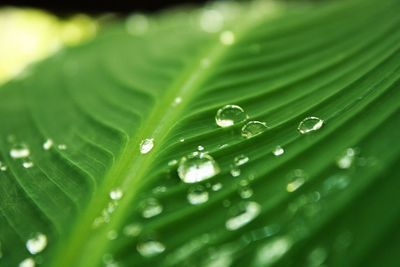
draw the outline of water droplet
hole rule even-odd
[[[173,160],[172,160],[168,162],[168,166],[172,167],[177,165],[178,163],[179,162],[175,159]]]
[[[54,144],[52,139],[47,139],[43,144],[43,148],[44,150],[48,150],[52,148],[53,144]]]
[[[66,150],[67,149],[67,145],[65,144],[60,144],[56,147],[60,150]]]
[[[114,188],[111,192],[110,190],[109,197],[113,200],[120,200],[123,196],[123,191],[119,188]]]
[[[213,185],[212,188],[213,191],[218,191],[222,189],[222,184],[221,183],[217,183]]]
[[[319,248],[316,248],[309,254],[308,259],[309,267],[318,267],[322,266],[325,261],[326,260],[328,255],[327,251],[323,248],[321,247],[317,247]]]
[[[344,189],[350,184],[350,180],[348,176],[344,175],[337,174],[328,178],[323,182],[323,186],[322,191],[324,195],[328,195],[339,191]]]
[[[204,149],[204,147],[200,145],[197,147],[198,152],[199,151],[203,151]]]
[[[133,223],[128,225],[123,228],[123,234],[126,236],[134,237],[138,236],[141,232],[142,231],[142,227],[138,224]]]
[[[47,236],[41,233],[37,233],[31,239],[27,240],[26,245],[27,250],[33,255],[39,253],[45,249],[47,245]]]
[[[33,258],[28,258],[24,259],[21,263],[20,261],[19,267],[35,267],[36,264]]]
[[[234,44],[235,40],[235,36],[233,32],[229,31],[223,31],[220,35],[219,40],[220,38],[220,42],[224,45],[230,45]]]
[[[219,109],[215,117],[216,124],[221,127],[226,128],[224,127],[229,127],[242,122],[248,119],[248,116],[240,106],[234,105],[225,105],[225,106]]]
[[[347,169],[351,167],[355,157],[356,153],[354,149],[353,148],[349,148],[338,158],[337,162],[337,166],[341,169]]]
[[[104,265],[105,263],[105,267],[118,267],[120,266],[114,259],[113,255],[108,253],[106,254],[104,254],[102,258],[103,260]]]
[[[19,145],[14,145],[14,146],[10,151],[10,156],[14,159],[26,158],[27,157],[30,155],[30,151],[26,145],[24,144],[17,144]]]
[[[280,237],[272,240],[268,242],[258,250],[256,258],[257,266],[270,266],[274,263],[278,261],[290,248],[292,246],[292,242],[289,238],[285,237]]]
[[[247,155],[242,154],[238,156],[237,155],[234,159],[234,162],[236,166],[240,166],[248,162],[249,161],[249,157],[245,156]]]
[[[118,236],[118,232],[114,230],[110,230],[109,232],[108,230],[107,237],[109,240],[115,240]]]
[[[181,138],[180,137],[179,142],[184,142],[185,140],[185,138]]]
[[[323,126],[324,122],[324,121],[319,118],[315,117],[307,117],[300,122],[298,128],[297,128],[298,130],[301,134],[305,134],[310,132],[315,131],[319,129]]]
[[[191,188],[190,188],[188,193],[187,198],[190,204],[194,205],[198,205],[207,202],[209,198],[209,194],[205,188],[204,187],[204,186],[199,185]]]
[[[159,214],[163,211],[163,207],[162,206],[157,199],[153,198],[148,198],[141,204],[142,208],[142,216],[145,218],[150,218],[155,216]]]
[[[2,162],[0,160],[0,171],[5,172],[7,170],[7,166]]]
[[[182,98],[180,97],[176,97],[174,100],[173,104],[171,105],[175,106],[179,105],[182,101]]]
[[[145,15],[139,14],[134,14],[130,16],[129,16],[126,21],[125,26],[128,32],[129,33],[133,35],[139,35],[144,33],[147,31],[148,31],[150,24],[148,19]]]
[[[206,32],[214,33],[219,31],[223,28],[224,19],[221,13],[216,10],[206,10],[201,14],[200,19],[200,28]]]
[[[178,170],[178,174],[181,180],[186,183],[193,183],[200,182],[213,177],[220,172],[219,166],[216,162],[210,155],[202,153],[196,152],[188,156],[184,157],[180,160]]]
[[[241,171],[240,169],[236,167],[232,167],[230,171],[230,175],[231,173],[232,177],[236,177],[240,176],[241,172]]]
[[[258,203],[254,202],[246,202],[244,206],[244,210],[238,215],[227,220],[225,224],[226,228],[231,231],[237,230],[238,229],[246,225],[252,221],[258,216],[261,211],[261,207]]]
[[[22,164],[22,166],[26,169],[32,168],[34,165],[34,164],[31,160],[25,159]]]
[[[303,170],[299,169],[295,169],[289,176],[289,181],[286,187],[286,190],[289,192],[293,192],[295,191],[303,185],[306,181],[307,176],[306,175]]]
[[[274,154],[272,155],[279,156],[283,155],[285,151],[284,150],[281,146],[277,146],[273,151],[272,153]]]
[[[165,251],[165,246],[161,243],[159,241],[151,240],[152,241],[147,241],[138,243],[137,247],[137,251],[144,257],[152,257],[157,255],[160,254]]]
[[[239,190],[239,194],[242,199],[247,199],[253,196],[253,192],[252,188],[247,185],[243,186],[242,185],[240,189]]]
[[[241,133],[242,136],[246,138],[251,138],[256,136],[262,133],[268,129],[268,127],[264,122],[256,121],[249,121],[249,122],[245,124],[242,128]]]
[[[142,154],[146,154],[148,153],[153,149],[154,145],[154,139],[152,138],[149,138],[145,139],[141,142],[140,147],[140,153]]]

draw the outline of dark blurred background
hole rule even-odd
[[[124,14],[131,13],[132,11],[151,12],[170,7],[181,5],[199,5],[208,1],[204,0],[54,0],[50,1],[40,0],[0,0],[0,6],[33,7],[46,10],[60,15],[67,14],[77,13],[100,14],[98,13],[112,12]]]

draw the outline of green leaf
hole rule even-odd
[[[61,267],[130,266],[398,266],[400,208],[398,204],[400,149],[400,2],[393,0],[351,0],[313,4],[258,2],[245,4],[217,3],[202,9],[181,9],[147,17],[136,15],[106,28],[92,41],[78,47],[66,49],[45,61],[30,67],[25,75],[0,87],[0,160],[5,168],[0,173],[0,266],[15,266],[31,256],[40,266]],[[179,178],[174,160],[189,159],[199,146],[215,161],[217,175],[195,184],[185,183]],[[221,129],[214,120],[217,110],[226,105],[239,105],[250,118]],[[250,120],[265,123],[267,130],[258,124],[258,134],[246,139],[240,131]],[[300,122],[309,117],[321,118],[319,128],[308,120],[307,130],[314,126],[315,130],[301,135],[298,129]],[[153,139],[154,147],[140,154],[140,144],[146,139]],[[47,239],[29,243],[32,256],[26,247],[26,242],[41,232]],[[235,167],[234,160],[242,155],[242,165]]]

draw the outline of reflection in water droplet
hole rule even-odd
[[[24,144],[17,144],[19,145],[14,145],[14,146],[10,151],[10,156],[14,159],[26,158],[27,157],[30,155],[30,151],[26,145]]]
[[[153,240],[149,241],[147,241],[138,243],[137,247],[137,251],[144,257],[152,257],[157,255],[160,254],[165,251],[165,246],[161,243],[157,241]]]
[[[293,192],[295,191],[303,185],[306,181],[307,176],[306,175],[303,170],[299,169],[295,170],[289,175],[289,181],[286,187],[286,190],[289,192]]]
[[[119,188],[115,188],[110,191],[109,196],[112,200],[120,200],[123,196],[123,191]]]
[[[21,262],[20,261],[19,267],[35,267],[36,264],[33,258],[29,258],[25,259]]]
[[[191,188],[190,188],[188,193],[187,198],[190,204],[194,205],[198,205],[207,202],[209,198],[209,194],[206,189],[202,185],[198,185]]]
[[[237,155],[234,159],[234,162],[236,166],[240,166],[248,162],[249,161],[249,157],[245,156],[247,155],[242,154],[238,156]]]
[[[159,214],[163,211],[163,207],[162,206],[157,199],[153,198],[149,198],[147,199],[141,203],[142,211],[142,216],[145,218],[150,218],[155,216]]]
[[[263,122],[257,121],[249,121],[249,122],[245,124],[242,128],[241,133],[242,136],[246,138],[251,138],[256,136],[262,133],[268,129],[267,125]]]
[[[138,236],[141,232],[142,231],[142,227],[138,224],[133,223],[128,225],[123,228],[123,234],[126,236],[134,237]]]
[[[28,160],[27,160],[23,162],[22,165],[25,169],[31,168],[35,165],[34,164],[32,161]]]
[[[214,33],[219,31],[223,28],[224,19],[221,13],[216,10],[204,10],[201,15],[200,18],[200,28],[206,32]]]
[[[188,156],[184,157],[180,160],[178,170],[178,174],[181,180],[186,183],[193,183],[200,182],[213,177],[220,172],[219,166],[216,162],[210,155],[202,153],[196,152]]]
[[[224,45],[230,45],[234,44],[235,40],[235,36],[233,32],[229,31],[223,31],[220,35],[220,42]]]
[[[280,237],[272,240],[268,242],[259,249],[257,253],[256,260],[257,266],[270,266],[274,263],[278,261],[290,248],[292,246],[292,242],[289,238],[285,237]]]
[[[353,148],[349,148],[338,158],[337,162],[337,166],[341,169],[347,169],[351,167],[355,157],[355,151]]]
[[[276,156],[280,156],[284,154],[284,150],[281,146],[277,146],[273,151],[272,153]]]
[[[27,239],[26,246],[27,250],[33,255],[39,253],[45,249],[47,245],[47,236],[41,233],[37,233],[34,237],[28,240]]]
[[[240,106],[234,105],[225,105],[225,106],[219,109],[215,117],[216,124],[221,127],[226,128],[224,127],[229,127],[247,120],[248,116]]]
[[[246,202],[244,206],[244,210],[238,215],[227,220],[225,224],[227,230],[233,231],[238,229],[246,225],[252,221],[258,216],[261,211],[261,207],[258,203],[254,202]]]
[[[47,139],[43,144],[43,149],[46,150],[50,150],[52,148],[53,144],[54,144],[52,139]]]
[[[304,119],[299,123],[298,130],[301,134],[305,134],[310,132],[315,131],[319,129],[323,126],[324,122],[322,119],[315,117],[308,117]]]
[[[149,138],[145,139],[141,142],[140,147],[140,153],[142,154],[146,154],[148,153],[153,149],[154,145],[154,139],[152,138]]]
[[[134,14],[130,16],[129,16],[126,21],[125,26],[128,32],[129,33],[133,35],[139,35],[145,33],[149,28],[149,23],[148,19],[145,15],[139,14]]]

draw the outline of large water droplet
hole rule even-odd
[[[188,156],[184,157],[180,160],[178,170],[178,174],[181,180],[186,183],[194,183],[203,181],[207,179],[211,178],[220,172],[219,166],[216,162],[210,155],[202,153],[196,152]]]
[[[310,132],[315,131],[319,129],[323,126],[324,122],[322,119],[315,117],[308,117],[304,119],[299,123],[298,130],[301,134],[305,134]]]
[[[188,193],[187,198],[190,204],[194,205],[198,205],[207,202],[209,198],[209,194],[205,187],[201,185],[200,185],[190,188]]]
[[[36,233],[31,239],[27,240],[26,245],[27,250],[33,255],[39,253],[45,249],[47,245],[47,236],[41,233]]]
[[[43,149],[46,150],[50,150],[52,148],[53,144],[54,144],[52,139],[47,139],[43,144]]]
[[[144,257],[152,257],[157,255],[160,254],[165,251],[165,247],[161,242],[153,240],[149,241],[146,241],[138,243],[137,247],[137,251]]]
[[[259,214],[261,210],[261,206],[258,203],[254,202],[246,202],[244,206],[244,210],[238,215],[227,220],[225,224],[226,228],[231,231],[237,230],[238,229],[246,225],[256,218]]]
[[[33,258],[29,258],[25,259],[21,262],[20,261],[19,267],[35,267],[36,264]]]
[[[122,189],[118,188],[115,188],[110,191],[109,196],[112,200],[119,200],[123,197],[123,193]]]
[[[234,105],[225,105],[225,106],[219,109],[215,117],[216,124],[221,127],[227,127],[232,126],[235,124],[240,123],[248,119],[248,116],[240,106]]]
[[[234,44],[235,40],[235,36],[233,32],[229,31],[223,31],[220,35],[220,42],[224,45],[230,45]]]
[[[10,156],[15,159],[25,158],[29,156],[30,155],[30,151],[28,147],[24,144],[17,144],[19,145],[14,145],[14,146],[10,151]]]
[[[258,135],[262,133],[268,129],[267,125],[263,122],[257,121],[249,121],[249,122],[245,124],[242,128],[241,133],[242,136],[246,138],[251,138]]]
[[[140,153],[142,154],[146,154],[148,153],[153,149],[154,145],[154,139],[152,138],[149,138],[145,139],[141,142],[140,147]]]
[[[277,146],[273,151],[273,153],[272,151],[273,155],[278,156],[280,156],[284,154],[284,150],[281,146]]]
[[[355,157],[356,152],[355,151],[353,148],[348,148],[337,160],[337,166],[341,169],[347,169],[351,167]]]
[[[155,216],[159,214],[163,211],[163,207],[162,206],[157,199],[153,198],[148,198],[141,204],[142,208],[142,216],[145,218],[150,218]]]
[[[293,192],[295,191],[303,185],[306,181],[307,176],[306,175],[303,170],[299,169],[295,169],[288,177],[288,183],[286,187],[286,190],[289,192]]]

